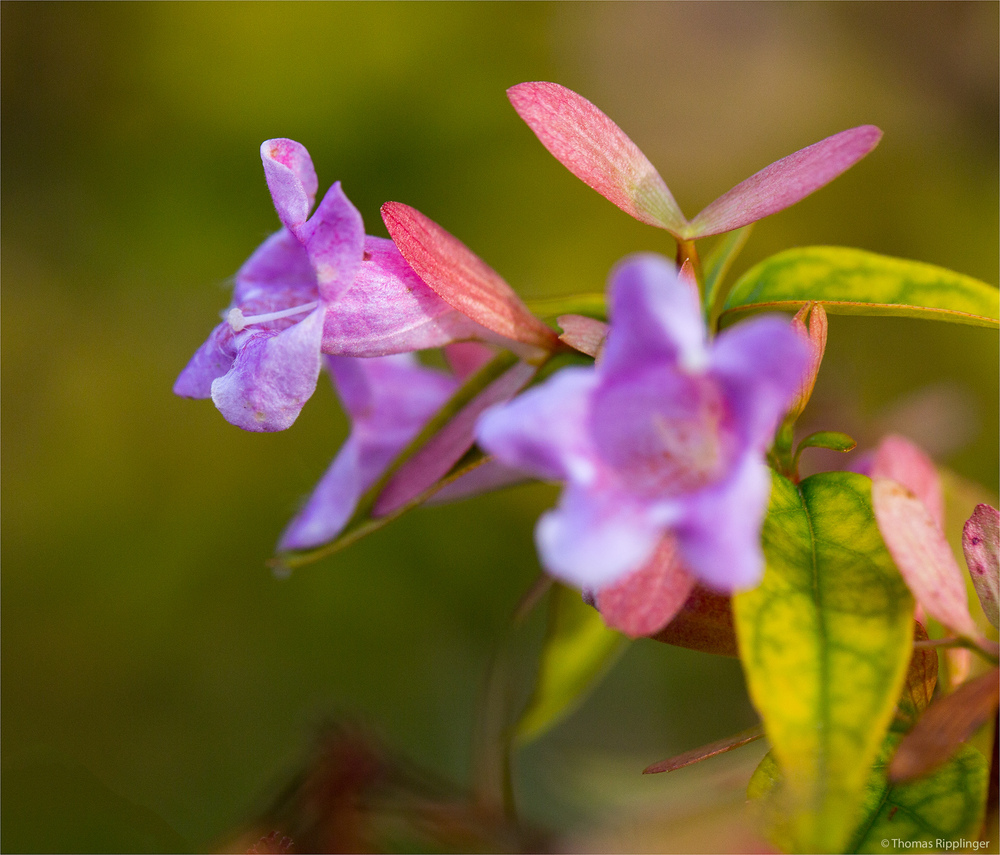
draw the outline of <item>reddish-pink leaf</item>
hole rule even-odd
[[[559,345],[555,334],[531,313],[517,295],[501,277],[461,242],[436,223],[415,209],[397,202],[386,202],[381,209],[384,222],[399,251],[421,279],[451,306],[488,329],[504,337],[550,353]]]
[[[969,612],[963,575],[942,532],[922,502],[900,483],[886,479],[876,479],[872,487],[873,505],[878,526],[887,547],[910,590],[929,615],[959,634],[972,638],[980,636]]]
[[[651,638],[661,642],[717,655],[738,657],[738,648],[733,623],[730,596],[717,593],[700,585],[696,585],[682,608],[665,628]]]
[[[764,168],[711,203],[691,221],[688,238],[695,239],[735,230],[791,206],[834,179],[874,149],[883,134],[878,128],[869,125],[846,130],[798,151]]]
[[[888,768],[888,777],[894,784],[926,774],[948,759],[963,741],[969,738],[975,731],[995,714],[1000,700],[1000,671],[995,669],[961,686],[954,692],[931,704],[913,729],[901,742]]]
[[[763,726],[758,725],[743,732],[717,741],[656,763],[652,764],[643,770],[643,774],[651,774],[674,771],[743,746],[764,736]]]
[[[598,590],[596,597],[596,605],[607,625],[632,637],[648,636],[657,632],[670,622],[685,603],[695,583],[694,579],[682,565],[679,559],[675,539],[668,535],[661,542],[650,561],[643,567],[615,583]]]
[[[944,530],[944,496],[940,476],[933,462],[919,446],[903,436],[891,434],[884,437],[876,450],[870,475],[872,480],[887,479],[895,481],[910,490],[924,505],[939,529]]]
[[[1000,512],[988,504],[979,504],[965,524],[963,531],[963,549],[970,574],[985,615],[993,626],[998,628],[998,602],[1000,602]]]
[[[818,374],[825,350],[828,327],[827,315],[821,303],[808,303],[796,313],[792,320],[792,328],[807,342],[809,349],[809,362],[807,371],[793,404],[789,411],[788,418],[794,420],[801,414],[810,399]],[[808,316],[808,326],[805,324]]]
[[[585,98],[558,84],[546,82],[528,82],[511,87],[507,93],[514,108],[548,150],[576,176],[631,216],[647,224],[663,228],[679,237],[683,237],[687,222],[662,178],[634,142],[605,114]]]
[[[607,336],[608,325],[601,321],[581,315],[569,314],[559,316],[556,321],[563,332],[558,338],[571,347],[590,356],[597,358]]]
[[[411,501],[447,474],[452,467],[473,444],[476,421],[485,409],[495,404],[509,400],[528,383],[537,371],[538,367],[519,361],[472,399],[432,438],[397,471],[380,494],[373,509],[373,516],[378,517],[391,513]]]

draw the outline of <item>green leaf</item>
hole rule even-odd
[[[774,476],[769,512],[761,532],[767,569],[759,587],[732,597],[737,636],[751,697],[760,714],[777,760],[786,776],[788,832],[794,848],[801,851],[840,851],[854,826],[868,772],[877,755],[901,692],[910,656],[914,602],[882,542],[871,507],[871,481],[856,473],[832,472],[812,476],[797,486],[781,476]]]
[[[1000,325],[1000,300],[997,288],[962,274],[924,263],[893,258],[851,248],[831,247],[805,247],[787,250],[762,261],[739,279],[726,300],[723,318],[732,321],[738,313],[764,309],[794,310],[809,301],[821,302],[828,313],[874,315],[925,318],[996,328]]]
[[[948,762],[931,775],[910,783],[889,785],[884,769],[895,748],[898,737],[890,737],[886,741],[880,756],[869,776],[864,790],[860,818],[847,845],[841,851],[856,853],[906,852],[962,848],[955,845],[962,840],[975,839],[982,820],[988,777],[988,765],[982,754],[970,746],[962,746]],[[783,809],[785,802],[784,775],[770,751],[759,765],[748,785],[748,798],[761,802],[766,826],[773,843],[789,852],[796,849]]]
[[[885,773],[885,763],[890,752],[886,751],[874,770],[867,787],[863,807],[864,820],[860,825],[848,851],[862,853],[906,852],[922,849],[918,842],[935,849],[966,848],[955,844],[962,840],[976,839],[982,821],[988,778],[988,764],[982,754],[971,746],[963,745],[947,763],[930,775],[910,783],[889,785]]]
[[[606,627],[598,611],[583,601],[579,592],[557,584],[551,593],[549,625],[540,663],[537,681],[531,698],[516,727],[516,739],[523,744],[538,737],[571,711],[606,672],[629,643],[626,637]]]

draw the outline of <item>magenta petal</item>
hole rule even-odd
[[[321,365],[320,346],[322,335],[323,311],[318,308],[300,322],[276,334],[269,332],[251,333],[241,345],[231,370],[212,383],[211,392],[213,401],[229,422],[250,431],[278,431],[289,427],[315,389]]]
[[[329,190],[312,217],[305,226],[300,229],[300,235],[305,238],[305,247],[315,273],[320,294],[327,300],[334,300],[342,291],[353,283],[364,252],[365,236],[362,217],[343,192],[340,182],[336,182]]]
[[[717,199],[700,212],[692,221],[685,237],[695,239],[735,230],[791,206],[831,181],[872,151],[883,134],[877,127],[867,125],[843,131],[792,154],[766,167]]]
[[[760,580],[764,567],[760,532],[767,509],[771,486],[770,469],[754,454],[747,456],[727,481],[692,496],[684,502],[684,519],[675,529],[683,562],[697,578],[717,591],[726,593],[753,588]]]
[[[399,251],[414,270],[443,300],[479,324],[506,338],[545,352],[555,350],[557,343],[555,334],[531,313],[510,286],[491,268],[460,241],[436,223],[415,209],[397,202],[387,202],[381,207],[383,220]]]
[[[683,236],[687,222],[661,176],[631,139],[606,115],[582,96],[558,84],[546,82],[527,82],[511,87],[507,93],[514,108],[548,150],[575,175],[625,212],[644,223],[663,228],[678,236]]]
[[[448,304],[414,273],[390,239],[368,237],[365,242],[365,260],[360,264],[354,282],[340,294],[327,315],[324,329],[323,352],[336,355],[370,357],[432,348],[467,339],[496,339],[500,338]]]
[[[228,322],[217,326],[193,356],[175,382],[173,389],[174,394],[181,396],[201,399],[210,397],[212,382],[216,379],[225,375],[232,367],[235,356],[235,348],[232,342],[233,334]]]
[[[510,399],[527,384],[537,371],[535,366],[519,362],[488,386],[467,404],[425,445],[404,464],[388,483],[375,504],[374,517],[389,514],[411,501],[443,477],[473,444],[476,421],[486,408]]]
[[[920,447],[906,438],[898,435],[888,435],[882,439],[876,451],[869,474],[872,480],[888,479],[903,485],[921,501],[939,529],[944,531],[944,495],[940,477],[933,462]]]
[[[303,145],[288,139],[271,139],[261,144],[260,152],[267,182],[278,215],[284,225],[293,231],[307,220],[318,186],[318,181],[310,156]]]
[[[1000,603],[1000,513],[990,505],[979,504],[970,518],[965,524],[963,532],[963,549],[970,574],[985,615],[994,627],[998,627],[998,603]]]
[[[872,482],[872,499],[876,520],[886,546],[911,592],[926,613],[954,631],[968,637],[975,637],[979,634],[969,612],[964,577],[942,532],[922,502],[903,485],[887,479],[877,479]]]
[[[596,604],[606,624],[632,637],[650,636],[664,628],[682,608],[695,584],[695,580],[682,565],[676,543],[672,536],[666,536],[648,563],[640,569],[597,591]]]

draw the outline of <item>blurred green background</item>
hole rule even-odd
[[[601,289],[610,266],[628,251],[674,251],[666,235],[630,219],[557,165],[517,117],[503,91],[523,80],[555,80],[587,96],[619,123],[655,163],[688,215],[770,161],[846,127],[874,122],[886,133],[876,152],[832,185],[758,226],[735,272],[784,247],[820,243],[850,245],[947,266],[995,284],[998,267],[998,3],[371,3],[2,3],[2,669],[3,851],[173,851],[224,848],[304,759],[319,724],[333,716],[359,721],[418,764],[465,787],[474,714],[485,666],[517,601],[539,572],[531,541],[532,522],[557,494],[544,485],[414,513],[342,554],[278,582],[264,565],[284,524],[327,466],[347,428],[325,380],[293,428],[279,435],[248,435],[225,423],[211,404],[172,397],[171,383],[228,303],[228,278],[277,223],[263,178],[257,147],[266,137],[289,136],[309,147],[323,188],[339,178],[373,234],[386,235],[377,211],[387,199],[412,204],[459,236],[528,298]],[[694,849],[691,840],[657,837],[661,824],[720,798],[738,804],[745,777],[695,771],[640,779],[644,765],[753,723],[737,663],[640,641],[581,709],[517,758],[524,811],[537,822],[572,835],[574,849]],[[903,429],[962,475],[997,489],[997,337],[989,331],[921,322],[835,318],[811,419],[825,429],[846,430],[870,446],[884,430]]]

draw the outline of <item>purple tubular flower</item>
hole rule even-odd
[[[668,534],[675,537],[682,564],[693,576],[715,589],[727,592],[755,586],[764,568],[759,536],[771,486],[764,457],[779,421],[793,400],[809,361],[806,346],[784,318],[762,317],[739,324],[709,343],[697,300],[664,257],[643,253],[626,259],[613,271],[610,281],[611,323],[601,362],[591,368],[567,368],[509,403],[487,411],[478,424],[478,443],[505,465],[566,484],[558,506],[539,520],[535,539],[544,565],[552,574],[579,587],[601,590],[645,566]]]
[[[307,149],[292,140],[278,139],[265,141],[260,148],[266,179],[283,229],[267,239],[238,271],[231,307],[176,381],[173,392],[184,397],[211,398],[228,421],[249,431],[274,431],[289,428],[314,390],[322,364],[321,353],[371,357],[441,346],[455,340],[499,338],[447,304],[415,274],[389,240],[366,236],[361,216],[335,182],[310,218],[318,183]]]
[[[419,365],[412,354],[398,354],[377,358],[327,357],[327,363],[344,406],[352,422],[351,433],[303,509],[286,528],[279,544],[279,550],[306,549],[332,540],[349,520],[361,496],[379,477],[390,463],[409,443],[437,410],[455,391],[458,381],[442,372]]]

